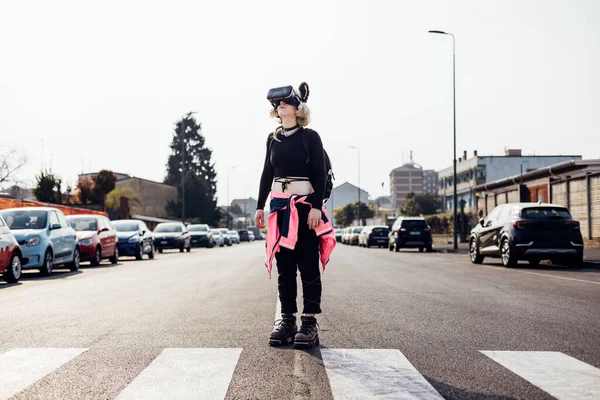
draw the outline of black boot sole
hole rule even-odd
[[[319,336],[317,335],[313,340],[305,341],[295,341],[294,346],[297,349],[308,349],[313,348],[320,345]]]
[[[269,339],[269,345],[273,347],[283,346],[293,344],[294,342],[294,336],[283,339]]]

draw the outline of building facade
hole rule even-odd
[[[349,203],[355,203],[358,199],[358,187],[347,182],[333,188],[329,199],[325,205],[325,210],[327,214],[331,219],[334,226],[335,226],[335,218],[333,211],[335,208],[342,207]],[[370,204],[369,193],[361,189],[360,192],[360,201],[363,203]]]
[[[438,184],[439,186],[438,177],[438,173],[433,170],[423,170],[423,184],[422,193],[427,194],[438,195]]]
[[[138,194],[141,204],[136,207],[136,214],[157,218],[168,218],[167,205],[170,201],[177,201],[178,197],[177,188],[166,184],[140,178],[132,177],[119,180],[114,184],[116,188],[128,187],[132,189]]]
[[[457,160],[457,197],[459,208],[462,200],[466,209],[476,208],[475,187],[486,183],[521,174],[525,174],[529,172],[563,162],[574,160],[581,160],[581,155],[557,155],[523,156],[520,150],[507,150],[504,156],[479,156],[476,150],[471,158],[467,158],[466,150],[462,157]],[[453,165],[438,172],[439,186],[439,191],[444,209],[449,210],[453,209]]]
[[[393,200],[399,209],[403,206],[407,195],[411,193],[419,194],[423,193],[423,186],[424,182],[423,175],[423,170],[419,165],[412,163],[408,163],[391,171],[390,176],[390,193]]]

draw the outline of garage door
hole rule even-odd
[[[566,207],[567,205],[566,186],[566,182],[562,182],[560,183],[556,183],[552,185],[552,203]]]
[[[520,200],[519,192],[518,190],[515,190],[508,192],[508,202],[511,203],[518,203]]]
[[[587,205],[587,195],[586,188],[587,190],[586,178],[576,179],[570,181],[569,200],[570,210],[572,217],[580,222],[581,232],[584,238],[588,238],[588,228]]]
[[[496,194],[496,201],[497,205],[505,204],[506,202],[506,193],[504,192],[502,193],[500,193]]]

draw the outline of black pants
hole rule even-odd
[[[314,230],[309,229],[307,224],[308,214],[311,208],[309,205],[298,203],[296,205],[299,217],[298,238],[294,251],[280,246],[280,251],[275,256],[277,262],[279,295],[282,313],[288,314],[297,313],[297,269],[299,270],[302,281],[303,297],[303,314],[316,314],[321,313],[320,303],[322,290],[318,248],[319,240]],[[279,210],[277,215],[278,227],[281,232],[285,210]]]

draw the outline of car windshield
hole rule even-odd
[[[97,231],[97,222],[95,218],[89,217],[77,217],[75,218],[67,218],[70,226],[77,231]]]
[[[355,233],[359,233],[365,228],[361,227],[357,227],[353,229],[352,232]]]
[[[198,232],[207,232],[208,230],[209,229],[205,226],[201,225],[196,225],[198,226],[191,226],[187,229],[191,232],[193,231]]]
[[[155,228],[154,232],[182,232],[182,230],[181,225],[177,224],[160,224]]]
[[[372,229],[373,233],[379,234],[383,234],[387,235],[389,233],[389,229],[387,228],[381,227],[377,227]]]
[[[116,232],[128,232],[137,231],[138,229],[138,225],[136,222],[128,221],[113,221],[112,223],[115,228]]]
[[[537,207],[535,208],[526,208],[522,210],[522,217],[528,219],[542,220],[563,219],[570,219],[571,216],[567,209],[563,208]]]
[[[8,227],[12,230],[37,229],[43,229],[46,227],[47,217],[47,212],[43,210],[12,210],[10,211],[4,211],[0,212]]]
[[[211,229],[211,232],[215,234],[220,235],[221,233],[221,231],[217,229]]]
[[[428,228],[425,220],[403,220],[402,225],[401,227],[406,229],[409,230],[415,230]]]
[[[228,230],[226,229],[221,229],[220,231],[224,234],[228,234]]]

